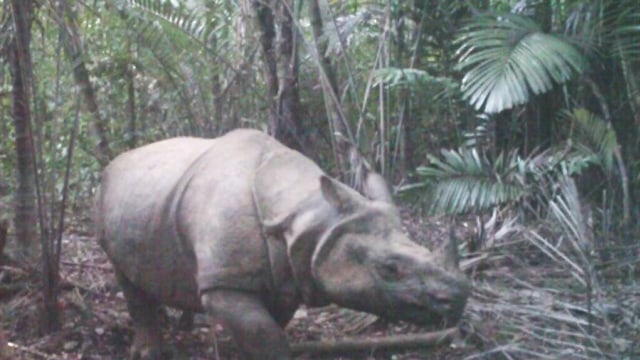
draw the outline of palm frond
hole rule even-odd
[[[163,70],[175,84],[176,86],[184,80],[183,68],[184,58],[176,57],[176,53],[193,53],[203,51],[215,52],[216,56],[225,45],[218,42],[213,46],[213,38],[226,30],[220,17],[228,13],[228,8],[221,6],[220,13],[216,15],[204,8],[187,8],[184,4],[168,0],[120,0],[118,4],[121,17],[144,45],[141,51],[149,53],[161,66]]]
[[[577,187],[574,180],[570,176],[560,175],[556,182],[558,191],[547,200],[549,205],[548,220],[543,224],[558,227],[562,236],[563,242],[551,242],[533,230],[525,233],[525,237],[548,257],[564,267],[581,285],[586,286],[592,282],[592,268],[590,258],[593,247],[593,234],[584,215]]]
[[[209,17],[198,10],[191,10],[180,4],[174,5],[175,3],[169,0],[126,0],[130,7],[141,10],[146,13],[167,24],[180,31],[195,41],[207,46],[210,36],[216,29],[215,17]]]
[[[499,112],[517,105],[526,103],[532,94],[541,94],[551,89],[555,83],[562,83],[570,79],[574,73],[581,73],[586,65],[585,58],[574,46],[560,37],[542,32],[536,23],[526,17],[510,14],[495,18],[488,16],[479,17],[463,28],[457,42],[460,46],[457,52],[459,59],[458,69],[465,72],[462,82],[463,97],[471,103],[476,109],[491,113]]]
[[[591,112],[583,108],[577,108],[570,111],[566,111],[562,113],[563,118],[570,122],[573,130],[570,135],[571,145],[575,151],[592,162],[601,166],[606,172],[610,173],[614,171],[615,163],[615,152],[618,145],[617,137],[615,131],[603,120]]]
[[[593,158],[578,152],[556,151],[549,150],[523,158],[515,151],[500,154],[494,159],[490,159],[476,148],[463,148],[456,150],[443,150],[440,157],[429,156],[430,165],[417,168],[417,174],[424,179],[423,183],[404,187],[402,191],[423,193],[430,202],[431,213],[462,214],[472,212],[481,212],[492,207],[517,203],[527,208],[528,204],[547,204],[557,191],[560,179],[575,175],[594,163]]]
[[[620,51],[633,57],[634,61],[640,59],[640,8],[635,1],[623,0],[618,2],[616,9],[618,11],[613,11],[614,25],[610,35],[614,40],[614,47]]]
[[[565,32],[575,42],[588,52],[592,52],[604,57],[615,56],[622,54],[626,57],[630,54],[636,61],[640,56],[640,8],[635,0],[604,1],[583,2],[578,2],[570,12],[566,22]]]
[[[373,86],[383,84],[390,88],[403,86],[408,87],[414,87],[428,85],[436,85],[452,91],[460,85],[454,79],[447,77],[438,77],[430,75],[428,72],[420,69],[410,68],[405,68],[387,67],[385,68],[376,69],[373,74]]]
[[[462,135],[464,139],[464,146],[468,148],[487,149],[493,144],[495,131],[494,132],[495,121],[486,114],[478,114],[476,117],[477,124],[474,129],[470,131],[466,130],[463,130]]]
[[[562,229],[571,246],[574,253],[579,258],[578,262],[584,266],[590,263],[587,259],[592,248],[592,235],[584,215],[577,187],[574,180],[571,177],[565,176],[560,178],[559,185],[559,192],[549,203],[550,210],[549,214],[551,218],[555,219],[557,223]]]
[[[520,171],[518,164],[520,159],[514,152],[506,156],[501,155],[492,163],[487,157],[478,153],[476,149],[463,149],[455,150],[442,150],[442,159],[430,156],[430,166],[417,168],[417,173],[431,183],[431,211],[437,213],[459,214],[471,211],[482,211],[496,205],[518,200],[528,193],[528,188],[514,173]]]

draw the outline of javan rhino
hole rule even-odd
[[[245,359],[290,359],[290,353],[283,329],[301,303],[311,307],[334,303],[349,308],[416,323],[453,325],[460,318],[470,291],[469,282],[459,270],[455,251],[432,252],[411,241],[402,231],[400,218],[382,177],[374,172],[368,174],[365,196],[326,175],[314,162],[259,131],[242,129],[216,139],[176,138],[153,143],[120,155],[105,169],[96,203],[97,236],[114,267],[133,321],[135,333],[131,357],[149,359],[160,358],[161,338],[156,317],[161,304],[191,311],[206,311],[213,322],[229,329]]]

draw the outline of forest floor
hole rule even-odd
[[[22,269],[5,264],[0,274],[0,321],[12,348],[12,359],[126,359],[133,334],[131,323],[122,294],[115,280],[111,265],[89,231],[83,230],[88,226],[82,223],[64,237],[61,264],[61,288],[60,305],[63,310],[63,329],[53,335],[43,336],[38,335],[39,319],[40,289],[34,284],[39,282]],[[370,339],[407,334],[420,334],[434,330],[403,323],[388,323],[380,319],[331,306],[318,309],[300,309],[286,329],[291,345],[306,341],[328,341],[346,338]],[[299,355],[295,359],[392,359],[396,360],[423,359],[463,359],[477,353],[479,359],[503,358],[490,355],[480,355],[482,339],[495,337],[500,320],[478,317],[479,309],[491,308],[491,301],[482,299],[486,294],[487,287],[483,285],[476,289],[468,307],[476,309],[462,321],[462,331],[455,336],[453,341],[434,348],[418,350],[399,350],[392,352],[373,350],[358,353],[325,355]],[[177,311],[169,311],[166,320],[164,336],[172,350],[174,359],[238,359],[233,343],[223,329],[210,329],[198,315],[194,327],[191,331],[180,330]],[[449,228],[445,222],[413,215],[403,210],[404,224],[407,232],[418,242],[431,248],[448,236]],[[456,229],[459,239],[472,236],[471,226],[463,226]],[[621,346],[634,341],[640,342],[640,336],[631,334],[629,338],[621,338]],[[534,269],[528,276],[536,273],[545,276],[541,269]],[[531,291],[525,296],[533,296]]]

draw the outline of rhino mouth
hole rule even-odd
[[[428,307],[434,312],[440,314],[448,314],[454,311],[457,306],[456,302],[452,299],[448,297],[435,294],[427,294],[428,302]]]
[[[419,325],[429,325],[442,328],[455,325],[461,319],[462,312],[445,312],[436,311],[431,307],[409,305],[406,309],[406,313],[402,314],[399,318],[399,320],[404,320]]]
[[[454,299],[437,295],[427,294],[425,302],[409,302],[402,304],[398,304],[392,312],[387,317],[391,320],[401,320],[420,325],[431,325],[444,327],[456,324],[461,318],[463,311],[464,305]]]

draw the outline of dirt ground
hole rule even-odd
[[[62,332],[42,337],[38,333],[40,291],[26,272],[17,267],[3,265],[0,285],[8,287],[0,293],[2,326],[9,340],[13,359],[125,359],[132,340],[133,332],[122,294],[116,283],[112,269],[104,254],[94,240],[86,224],[81,224],[64,237],[61,264],[61,276],[62,282],[60,304],[64,315]],[[371,316],[331,306],[319,309],[300,309],[286,329],[291,345],[306,341],[329,341],[347,338],[370,339],[405,334],[421,334],[432,330],[404,323],[389,323]],[[178,312],[169,310],[166,317],[164,336],[174,359],[238,359],[233,343],[223,329],[210,329],[203,316],[196,316],[194,328],[189,331],[181,330]],[[363,352],[346,354],[316,355],[301,354],[296,359],[391,359],[398,360],[421,359],[459,359],[475,350],[462,331],[451,343],[430,349],[397,350],[393,352],[385,352],[373,349]],[[435,220],[427,222],[403,210],[406,230],[419,242],[430,247],[448,236],[448,227],[442,222]],[[12,289],[8,284],[22,284]]]

